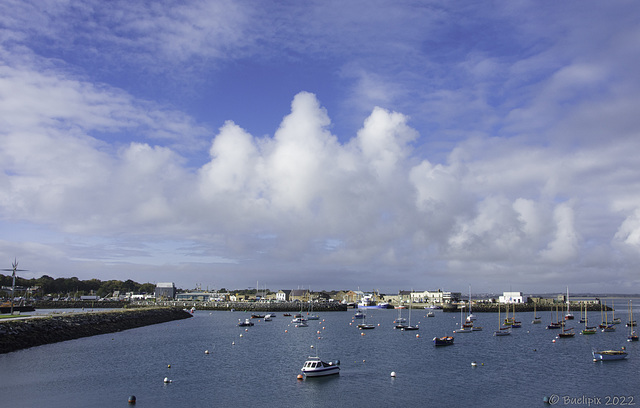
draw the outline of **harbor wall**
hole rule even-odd
[[[66,309],[70,308],[77,309],[102,309],[106,308],[113,309],[125,308],[130,303],[125,301],[89,301],[85,300],[69,301],[64,300],[56,301],[46,301],[41,300],[33,302],[36,309]]]
[[[280,302],[276,303],[256,302],[226,302],[222,301],[218,302],[188,301],[157,301],[156,305],[186,308],[194,307],[198,310],[216,310],[225,311],[229,310],[257,312],[306,312],[310,310],[310,305],[306,302]],[[313,303],[311,310],[313,313],[320,312],[347,311],[347,305],[335,302],[330,302],[326,303]],[[136,307],[145,306],[145,302],[133,302],[127,307]]]
[[[256,302],[232,302],[220,301],[216,302],[194,301],[134,301],[130,302],[120,301],[37,301],[34,305],[36,309],[60,309],[69,308],[91,310],[89,309],[112,308],[129,308],[162,307],[189,308],[194,307],[198,310],[215,310],[226,311],[230,310],[245,311],[280,312],[309,311],[309,304],[306,302],[280,302],[276,303]],[[346,311],[347,305],[335,302],[329,302],[327,303],[313,303],[312,308],[313,312]]]
[[[0,320],[0,353],[6,353],[32,347],[84,337],[115,332],[150,325],[188,318],[192,316],[190,313],[179,308],[141,308],[133,309],[107,311],[87,313],[78,313],[19,319]]]
[[[498,306],[504,314],[506,305],[495,303],[486,303],[482,304],[472,305],[472,313],[498,313]],[[565,304],[540,304],[535,306],[536,312],[555,311],[557,307],[560,314],[566,309]],[[534,312],[534,303],[523,303],[521,304],[508,304],[509,312],[513,312],[514,308],[516,312]],[[593,312],[602,310],[606,311],[611,311],[612,309],[607,306],[602,306],[602,309],[600,304],[586,304],[587,311]],[[453,304],[443,306],[443,312],[455,312],[459,313],[460,309],[459,305]],[[571,310],[572,314],[579,316],[581,310],[579,305],[572,305]],[[585,306],[583,306],[583,311]]]

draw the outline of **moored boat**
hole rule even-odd
[[[500,308],[499,304],[498,307],[498,330],[494,332],[494,336],[506,336],[511,334],[510,328],[508,327],[501,327]]]
[[[582,335],[589,335],[596,334],[597,330],[595,326],[591,327],[588,326],[588,319],[587,314],[585,309],[585,314],[583,319],[582,319],[585,325],[584,329],[581,332]]]
[[[564,317],[565,320],[572,320],[574,319],[574,315],[570,312],[570,308],[569,291],[567,286],[567,295],[566,299],[567,307],[567,312]]]
[[[563,328],[562,332],[558,334],[558,337],[563,338],[565,338],[574,337],[575,333],[573,328],[570,328],[565,330],[564,327]]]
[[[240,319],[239,318],[238,326],[243,327],[248,326],[252,326],[255,324],[248,318],[243,321]]]
[[[453,345],[454,343],[454,337],[452,336],[444,336],[439,338],[434,336],[433,341],[435,346],[444,346]]]
[[[532,321],[532,324],[541,324],[541,317],[537,316],[537,312],[536,314],[537,309],[537,305],[538,304],[534,303],[534,317]]]
[[[630,332],[627,338],[627,341],[631,342],[640,340],[639,339],[639,337],[637,333],[634,329],[635,325],[635,321],[633,319],[632,305],[632,301],[630,299],[629,302],[629,321],[626,326],[630,328]]]
[[[628,354],[623,347],[621,350],[605,350],[597,351],[593,348],[592,351],[593,361],[604,361],[617,360],[621,360],[626,358]]]
[[[309,356],[307,360],[304,364],[301,370],[303,374],[307,377],[315,377],[339,374],[340,368],[339,366],[340,364],[339,360],[328,362],[322,361],[319,357],[315,356]]]

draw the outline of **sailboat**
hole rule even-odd
[[[319,320],[319,315],[315,314],[314,316],[313,311],[313,306],[311,300],[309,303],[309,309],[307,313],[307,320]]]
[[[518,329],[522,327],[522,322],[516,320],[516,305],[514,302],[513,307],[513,314],[511,317],[511,321],[510,319],[508,324],[506,319],[504,324],[511,326],[512,329]],[[509,312],[509,306],[507,306],[507,315]]]
[[[563,325],[562,328],[562,332],[558,334],[558,337],[563,338],[573,337],[575,334],[574,329],[572,328],[565,329],[565,325]]]
[[[630,332],[628,338],[627,336],[627,341],[631,342],[634,341],[638,341],[639,339],[637,332],[634,329],[635,325],[635,321],[633,320],[632,309],[632,302],[633,301],[629,300],[629,323],[626,325],[630,328]]]
[[[600,325],[602,333],[603,332],[613,332],[615,331],[615,327],[613,323],[611,324],[608,323],[608,314],[605,310],[604,318],[605,317],[604,325]]]
[[[373,329],[376,327],[372,324],[366,323],[366,314],[363,318],[363,322],[357,325],[358,329],[361,330],[366,330]]]
[[[406,331],[417,330],[419,329],[417,325],[413,326],[411,324],[412,305],[413,302],[411,302],[409,308],[409,316],[408,325],[405,325],[407,326],[401,328],[402,331]]]
[[[471,287],[469,284],[469,311],[466,319],[468,322],[472,322],[476,320],[476,316],[472,313],[471,291]]]
[[[586,317],[587,307],[586,302],[581,302],[580,304],[581,308],[580,317],[580,323],[585,323]],[[583,308],[584,310],[584,318],[583,315]]]
[[[615,308],[613,300],[612,302],[612,324],[619,324],[621,323],[621,319],[618,317],[617,319],[615,316]]]
[[[463,313],[464,305],[460,310],[460,329],[456,330],[454,330],[454,333],[469,333],[473,331],[471,329],[472,323],[466,323],[465,325],[463,318]]]
[[[521,328],[521,322],[515,320],[515,312],[516,306],[514,302],[513,305],[513,311],[511,328]]]
[[[500,305],[498,304],[498,330],[494,332],[494,336],[506,336],[511,334],[510,328],[506,327],[501,327],[500,309]]]
[[[567,288],[567,295],[566,299],[567,305],[567,312],[565,315],[565,320],[572,320],[574,319],[574,315],[570,312],[570,308],[569,293],[568,286]]]
[[[606,302],[600,302],[601,308],[601,323],[598,327],[601,329],[605,328],[608,324],[606,322],[606,318],[604,317],[603,310],[603,303],[606,307]]]
[[[532,323],[533,324],[541,324],[541,319],[536,313],[537,303],[534,303],[534,317]]]
[[[564,323],[560,323],[558,320],[558,309],[556,305],[556,321],[554,322],[552,321],[548,326],[547,324],[546,329],[559,329],[563,327],[564,325]],[[553,311],[551,311],[552,315],[552,319],[553,317]]]
[[[593,327],[589,327],[588,325],[587,310],[586,303],[584,308],[585,310],[584,319],[580,319],[584,321],[585,326],[583,330],[581,332],[582,335],[587,335],[596,334],[597,331],[595,326]]]
[[[398,316],[394,321],[395,325],[394,328],[397,329],[401,329],[407,326],[406,323],[407,319],[403,317],[402,316],[402,309],[399,308],[398,315]]]
[[[504,320],[504,325],[507,326],[511,326],[513,323],[513,318],[510,318],[509,315],[509,306],[510,305],[506,304],[505,305],[506,316]]]

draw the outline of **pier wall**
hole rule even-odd
[[[498,306],[500,306],[501,311],[504,312],[507,305],[494,303],[482,304],[472,305],[472,313],[498,313]],[[563,310],[566,310],[566,305],[562,304],[540,304],[536,306],[536,312],[555,311],[557,307],[560,313],[564,313]],[[508,305],[509,312],[513,312],[515,306],[516,313],[521,312],[534,312],[534,303],[523,303],[521,304],[512,304]],[[613,310],[607,306],[602,306],[598,304],[587,304],[586,306],[587,310],[592,312],[601,310],[608,311]],[[455,312],[459,313],[460,309],[458,305],[446,305],[442,308],[444,312]],[[580,305],[572,305],[571,313],[579,317],[580,311]]]
[[[35,309],[60,309],[69,308],[82,309],[119,308],[164,307],[187,308],[195,307],[198,310],[217,310],[226,311],[230,310],[245,311],[282,312],[309,311],[309,304],[306,302],[280,302],[276,303],[256,302],[230,302],[222,301],[216,302],[194,301],[135,301],[131,302],[117,301],[39,301],[34,303]],[[312,308],[313,312],[343,311],[347,311],[347,306],[343,304],[335,302],[327,303],[313,303]]]
[[[132,309],[59,315],[21,319],[14,319],[0,320],[0,353],[6,353],[32,347],[89,336],[114,332],[191,317],[190,313],[179,308],[140,308]]]
[[[158,301],[153,304],[161,306],[166,306],[186,308],[194,307],[198,310],[219,310],[224,311],[228,310],[266,312],[307,312],[310,305],[306,302],[283,302],[275,303],[253,302],[213,302],[191,301]],[[319,312],[346,311],[347,305],[335,302],[328,303],[313,303],[312,308],[312,313]],[[146,302],[133,302],[127,307],[144,307]]]

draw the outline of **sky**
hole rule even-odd
[[[23,278],[70,277],[176,283],[180,288],[359,289],[395,293],[399,290],[503,291],[640,293],[640,3],[636,1],[313,1],[202,1],[2,0],[0,8],[0,260],[8,269],[16,258]]]

